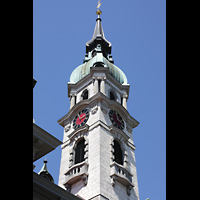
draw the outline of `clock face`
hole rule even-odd
[[[122,130],[124,129],[124,122],[122,118],[116,111],[112,110],[109,111],[109,116],[111,121],[114,126]]]
[[[77,114],[73,121],[73,128],[76,129],[86,124],[87,121],[89,117],[89,111],[86,109],[83,110]]]

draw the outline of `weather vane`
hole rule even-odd
[[[102,12],[99,8],[100,7],[102,3],[101,4],[99,0],[98,3],[96,4],[98,4],[96,8],[98,8],[98,9],[96,12],[97,15],[101,15]]]

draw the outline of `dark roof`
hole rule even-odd
[[[97,20],[96,18],[96,23],[93,36],[91,40],[86,43],[86,53],[87,53],[92,50],[92,49],[96,47],[97,44],[101,44],[102,48],[103,49],[110,54],[111,54],[111,43],[105,39],[105,38],[101,22],[101,19],[99,15],[98,16]]]

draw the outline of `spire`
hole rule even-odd
[[[43,160],[44,164],[41,169],[39,173],[38,172],[39,176],[42,172],[47,172],[48,173],[47,165],[46,164],[47,162],[46,157],[44,161]]]
[[[44,161],[43,160],[44,164],[41,169],[39,173],[37,174],[43,177],[52,182],[54,182],[54,180],[50,173],[49,174],[47,167],[47,163],[46,165],[47,162],[46,157]]]
[[[102,25],[101,23],[101,19],[100,16],[102,12],[99,8],[101,4],[99,0],[97,8],[99,9],[96,12],[96,13],[98,16],[97,20],[96,18],[96,23],[93,36],[91,40],[86,43],[86,53],[87,53],[93,49],[98,45],[96,44],[100,44],[102,45],[102,49],[104,49],[107,53],[111,54],[111,43],[105,39],[105,38]]]

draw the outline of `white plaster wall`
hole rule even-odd
[[[129,163],[130,169],[130,171],[133,175],[132,181],[134,185],[133,189],[131,190],[131,194],[133,197],[133,199],[139,200],[139,193],[138,184],[137,175],[136,166],[135,151],[130,147],[127,148],[128,156]]]
[[[110,166],[111,162],[110,153],[110,143],[112,135],[109,131],[104,128],[98,125],[97,127],[89,131],[87,135],[89,143],[88,146],[88,160],[89,166],[88,171],[89,175],[87,185],[85,186],[82,181],[80,181],[72,185],[71,192],[75,194],[78,194],[86,199],[89,199],[99,194],[102,194],[110,200],[129,200],[136,200],[140,199],[135,197],[138,196],[137,173],[136,175],[135,157],[134,150],[127,146],[128,158],[131,172],[134,176],[133,177],[133,183],[135,186],[133,190],[131,190],[131,195],[127,196],[126,187],[116,181],[115,187],[111,185],[111,179],[110,175],[111,171]],[[58,185],[64,188],[63,184],[65,181],[65,174],[69,168],[69,151],[71,144],[67,144],[68,139],[68,135],[74,131],[72,124],[76,113],[73,113],[70,122],[66,126],[71,126],[67,133],[64,130],[63,143],[65,143],[61,146],[65,146],[62,150],[61,160],[60,167],[60,172]],[[106,110],[102,111],[102,102],[97,103],[93,102],[93,105],[90,105],[90,108],[86,108],[90,111],[90,116],[87,123],[90,127],[100,120],[107,126],[111,126],[111,122],[108,114],[109,114],[110,107],[108,106]],[[90,84],[84,87],[81,91],[77,93],[77,101],[81,100],[81,95],[83,90],[88,89],[89,91],[89,98],[94,95],[93,90],[93,83]],[[124,131],[124,132],[131,137],[129,140],[133,143],[132,139],[132,134],[129,133],[126,128],[126,121]],[[105,84],[105,91],[109,98],[110,86]],[[116,92],[120,101],[121,101],[121,97],[119,93]],[[92,110],[97,108],[97,111],[92,114]],[[123,118],[126,116],[120,113]],[[101,199],[101,197],[98,198]]]
[[[66,146],[66,147],[62,149],[61,158],[60,167],[59,178],[58,185],[63,188],[65,189],[64,185],[63,185],[65,182],[65,175],[64,175],[67,171],[69,169],[68,165],[69,167],[69,146]]]
[[[88,148],[89,146],[88,155],[88,160],[89,166],[88,171],[89,175],[87,185],[82,187],[80,187],[81,183],[78,184],[78,187],[77,185],[73,185],[76,187],[71,189],[72,193],[75,192],[74,194],[78,194],[86,199],[89,199],[95,196],[100,193],[100,134],[99,127],[98,127],[89,132],[88,136],[89,142]]]
[[[135,187],[131,192],[130,196],[127,195],[127,192],[126,187],[117,181],[115,181],[115,185],[113,187],[111,184],[111,180],[110,176],[111,170],[110,166],[111,162],[110,153],[110,142],[112,137],[113,137],[111,133],[103,128],[104,127],[100,127],[100,181],[101,179],[100,184],[101,185],[100,190],[101,194],[108,198],[110,200],[137,200],[139,199],[135,196],[138,196],[138,190],[137,179],[135,161],[135,157],[133,149],[129,147],[127,148],[128,152],[128,159],[130,164],[131,172],[133,175],[134,173],[133,183]]]

